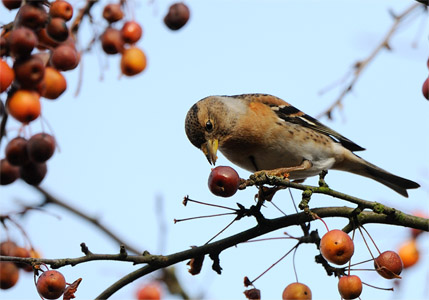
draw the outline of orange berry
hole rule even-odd
[[[336,229],[328,231],[322,238],[320,244],[320,251],[324,258],[328,261],[335,264],[340,265],[344,264],[348,262],[352,256],[354,252],[354,244],[349,235],[341,230]]]
[[[27,124],[36,119],[40,115],[41,111],[40,97],[38,93],[34,91],[26,90],[18,90],[8,99],[7,103],[7,107],[9,114],[22,123]]]
[[[359,297],[362,291],[362,283],[359,277],[355,275],[352,275],[348,276],[344,276],[339,279],[338,285],[338,289],[340,294],[342,298],[346,299],[354,299]]]
[[[137,300],[157,300],[161,299],[161,291],[159,285],[155,283],[151,283],[151,284],[144,285],[144,286],[140,288],[137,292]]]
[[[58,17],[62,18],[67,21],[71,19],[73,15],[73,7],[69,2],[62,0],[58,0],[56,1],[51,3],[51,5],[49,11],[49,15],[52,17]]]
[[[312,298],[312,294],[310,289],[307,285],[300,283],[296,282],[288,285],[284,290],[282,294],[282,299],[285,300],[297,299],[298,300],[311,300]]]
[[[0,289],[8,289],[14,286],[17,282],[19,278],[19,270],[17,266],[13,263],[11,262],[0,262]]]
[[[50,270],[42,273],[39,277],[36,285],[38,293],[43,297],[47,299],[56,299],[60,297],[64,292],[66,286],[66,282],[64,276],[59,272],[54,270]]]
[[[127,49],[122,53],[121,62],[121,67],[122,73],[128,76],[132,76],[137,74],[143,71],[146,67],[146,57],[143,51],[140,49],[136,47],[132,47]]]
[[[0,92],[3,92],[10,86],[13,81],[15,76],[14,73],[13,69],[7,64],[7,62],[1,59],[0,60]]]
[[[401,245],[398,251],[398,253],[403,263],[404,267],[404,268],[408,268],[414,265],[418,262],[419,258],[419,251],[417,247],[417,244],[415,239],[414,239],[407,241]]]
[[[65,78],[57,69],[50,67],[46,67],[45,70],[44,80],[45,84],[45,89],[43,93],[42,94],[43,97],[50,99],[55,99],[59,97],[66,89],[67,87],[67,83]]]

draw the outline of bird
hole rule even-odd
[[[302,181],[309,177],[319,175],[322,171],[337,170],[349,172],[375,180],[408,198],[407,190],[418,188],[419,184],[413,181],[395,175],[365,160],[354,153],[365,149],[283,100],[273,95],[255,93],[229,96],[223,95],[206,97],[197,102],[189,109],[185,121],[185,132],[190,142],[204,153],[210,164],[215,165],[218,150],[232,163],[248,171],[257,173],[264,172],[268,175],[280,176],[285,175],[291,180]]]

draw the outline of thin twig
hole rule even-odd
[[[404,11],[400,14],[394,16],[394,21],[391,27],[382,40],[368,56],[364,59],[355,63],[354,68],[353,77],[347,85],[341,92],[337,99],[324,111],[317,116],[318,119],[324,116],[331,118],[332,113],[335,108],[341,107],[343,99],[352,89],[356,83],[363,71],[376,56],[380,53],[382,49],[390,50],[390,41],[392,37],[396,32],[399,26],[404,19],[406,17],[415,10],[422,7],[422,4],[415,3],[409,7]]]

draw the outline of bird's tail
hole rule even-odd
[[[349,153],[354,157],[347,157],[350,158],[344,161],[341,165],[340,169],[363,176],[373,179],[390,188],[397,192],[405,197],[409,197],[408,196],[407,190],[417,188],[421,186],[418,183],[395,175],[372,164],[358,156],[353,153]]]

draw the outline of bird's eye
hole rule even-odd
[[[205,125],[205,128],[207,132],[211,132],[213,129],[213,125],[211,121],[212,120],[208,120]]]

